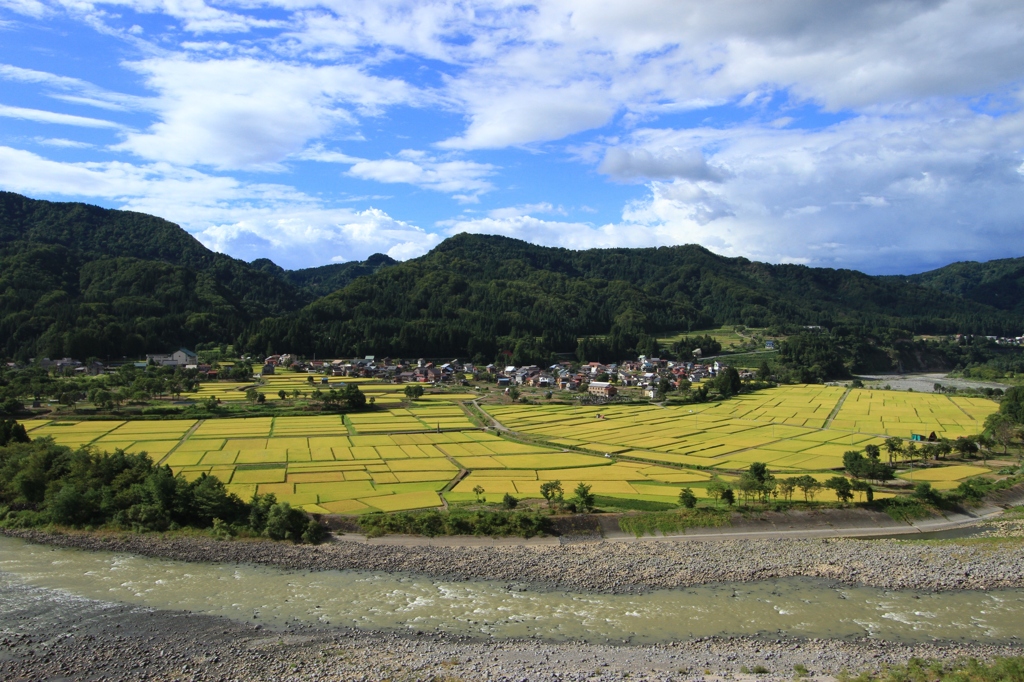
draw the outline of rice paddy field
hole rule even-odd
[[[278,375],[270,375],[264,378],[261,383],[249,382],[245,383],[220,381],[202,383],[196,392],[182,394],[182,397],[200,401],[211,397],[215,397],[226,403],[246,401],[245,390],[251,387],[266,395],[267,400],[272,402],[279,399],[278,392],[284,390],[290,399],[296,391],[307,396],[317,389],[327,392],[332,389],[340,389],[349,383],[356,383],[368,399],[373,398],[374,404],[381,406],[398,406],[406,399],[404,393],[405,385],[385,383],[368,379],[329,377],[327,384],[322,383],[323,376],[289,372]],[[466,400],[477,397],[471,394],[441,393],[437,394],[427,393],[418,402],[429,404],[437,401]],[[309,383],[309,378],[313,378],[313,384]]]
[[[979,433],[985,417],[997,408],[995,402],[979,399],[810,385],[788,386],[737,397],[726,402],[684,406],[628,405],[587,406],[553,405],[486,405],[486,410],[506,427],[543,444],[524,444],[476,428],[449,393],[403,407],[384,399],[374,402],[379,409],[358,414],[159,421],[30,421],[25,424],[33,437],[52,436],[57,443],[74,447],[88,445],[100,450],[144,451],[186,477],[216,476],[243,499],[267,492],[311,512],[352,514],[436,507],[448,502],[477,500],[499,501],[507,492],[519,498],[538,498],[543,482],[560,480],[566,498],[581,481],[601,496],[674,503],[684,486],[703,498],[712,475],[731,480],[754,461],[766,463],[780,477],[810,474],[822,482],[840,472],[845,451],[883,442],[885,436],[935,433],[947,437]],[[929,482],[937,489],[951,489],[967,478],[991,472],[985,467],[958,465],[900,473],[902,479]],[[363,382],[360,387],[370,395],[387,396],[396,386]],[[283,376],[281,385],[309,388],[304,375]],[[832,493],[824,490],[817,499],[831,499]],[[273,384],[260,389],[271,397]]]

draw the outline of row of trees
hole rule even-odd
[[[750,466],[732,486],[718,477],[713,477],[706,488],[707,495],[716,502],[722,501],[731,505],[736,502],[737,490],[745,505],[755,501],[766,504],[772,499],[782,499],[788,502],[792,500],[795,491],[800,490],[806,502],[811,502],[824,489],[833,490],[840,501],[845,502],[852,500],[856,490],[864,492],[868,501],[873,500],[873,488],[862,481],[852,481],[842,476],[834,476],[823,482],[810,475],[780,478],[776,477],[764,463],[754,462]],[[696,498],[691,489],[684,489],[680,494],[680,503],[684,506],[693,508],[696,504]]]

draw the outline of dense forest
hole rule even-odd
[[[294,314],[265,319],[239,336],[240,345],[256,353],[287,348],[325,355],[357,354],[492,357],[505,352],[512,358],[540,357],[547,351],[574,352],[579,337],[608,335],[613,357],[645,346],[649,338],[661,332],[702,329],[722,324],[768,327],[787,325],[905,330],[909,335],[965,332],[1000,335],[1021,333],[1022,316],[896,278],[873,277],[854,271],[767,264],[718,256],[698,246],[576,251],[538,246],[505,237],[460,234],[445,241],[425,256],[383,269],[318,300]]]
[[[807,344],[840,348],[846,366],[892,363],[944,361],[931,350],[913,347],[913,335],[956,333],[1018,335],[1024,327],[1020,297],[1006,300],[1019,271],[1011,261],[958,265],[912,277],[872,277],[856,271],[768,264],[718,256],[699,246],[576,251],[538,246],[505,237],[461,234],[448,239],[424,256],[401,263],[379,254],[367,260],[288,272],[266,258],[248,263],[210,251],[178,226],[153,216],[74,203],[53,203],[0,192],[0,355],[24,361],[31,357],[117,358],[212,343],[233,343],[236,349],[257,354],[286,351],[325,356],[370,355],[458,357],[489,361],[503,357],[516,364],[551,357],[552,352],[614,357],[658,351],[655,336],[728,324],[796,330],[822,328]]]

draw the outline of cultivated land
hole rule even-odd
[[[32,437],[49,436],[62,445],[143,451],[190,479],[206,474],[220,478],[240,498],[269,493],[315,514],[355,514],[439,507],[446,503],[475,502],[482,496],[495,502],[507,493],[519,498],[539,498],[542,483],[559,479],[567,496],[580,481],[604,497],[675,504],[683,487],[702,499],[713,476],[729,481],[753,462],[764,462],[779,478],[808,474],[822,481],[841,473],[843,452],[883,444],[885,436],[931,435],[950,438],[981,433],[985,418],[999,407],[988,399],[810,385],[783,386],[738,396],[723,402],[681,406],[640,404],[594,406],[499,403],[493,398],[481,405],[498,432],[475,426],[462,402],[481,397],[477,392],[430,394],[410,403],[397,385],[359,382],[376,409],[360,413],[223,419],[142,421],[26,421]],[[900,478],[950,490],[969,477],[993,473],[987,466],[931,462],[929,468],[901,472]],[[268,376],[258,390],[268,395],[338,388],[341,382],[311,385],[305,375]],[[198,396],[245,400],[246,384],[203,383]],[[818,499],[834,501],[834,493],[824,490]],[[875,498],[891,497],[895,492],[878,491]]]

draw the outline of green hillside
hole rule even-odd
[[[326,285],[341,285],[384,264],[378,259],[370,268],[358,262],[290,272],[255,266],[208,249],[180,227],[163,219],[140,213],[105,209],[80,203],[58,203],[35,200],[12,193],[0,192],[0,346],[0,355],[25,359],[32,356],[129,357],[202,342],[233,340],[246,326],[266,317],[287,314],[315,300]]]
[[[577,336],[608,334],[624,349],[634,347],[639,338],[671,330],[698,329],[730,323],[758,327],[778,325],[843,326],[904,329],[917,333],[964,332],[1002,334],[1018,329],[1022,317],[897,278],[873,277],[855,271],[759,263],[740,258],[724,258],[698,246],[576,251],[538,246],[505,237],[461,234],[446,240],[425,256],[383,269],[313,303],[294,315],[265,320],[240,340],[253,350],[282,346],[322,354],[462,355],[492,357],[498,352],[522,348],[524,356],[536,344],[555,351],[573,351]]]
[[[934,270],[905,278],[909,282],[917,283],[942,292],[958,296],[1003,310],[1012,311],[1019,314],[1024,313],[1024,258],[1011,258],[995,260],[983,263],[971,261],[959,262]]]
[[[0,192],[0,355],[22,359],[34,356],[122,357],[204,342],[232,343],[250,352],[285,351],[323,355],[459,356],[491,360],[507,351],[513,359],[547,357],[552,352],[573,352],[580,337],[602,335],[612,356],[651,346],[656,334],[737,324],[753,327],[820,326],[849,337],[853,330],[904,330],[915,333],[1019,334],[1024,327],[1024,312],[1013,288],[1020,283],[1019,261],[964,263],[914,277],[872,277],[856,271],[768,264],[718,256],[699,246],[576,251],[538,246],[505,237],[461,234],[448,239],[424,256],[400,264],[380,253],[366,260],[287,272],[266,258],[248,263],[209,250],[177,225],[153,216],[74,203],[40,201]]]

